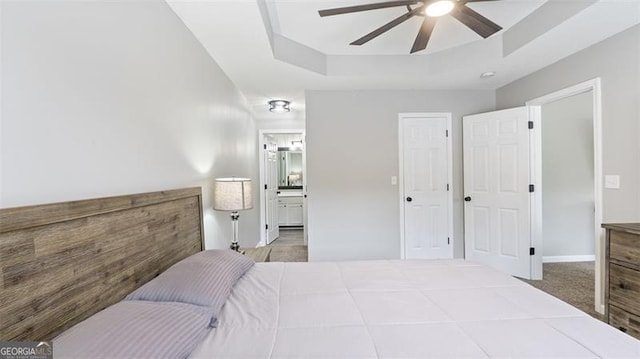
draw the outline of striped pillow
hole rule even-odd
[[[210,330],[211,314],[207,308],[181,303],[169,303],[134,301],[122,301],[98,313],[61,334],[53,340],[53,351],[56,358],[186,358]]]
[[[126,297],[127,300],[139,300],[169,302],[179,302],[197,305],[211,308],[215,319],[216,318],[235,284],[254,264],[253,260],[234,251],[228,250],[208,250],[196,254],[177,263],[156,278],[141,287]]]

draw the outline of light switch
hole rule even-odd
[[[398,180],[397,176],[392,176],[391,179],[391,183],[392,185],[396,185],[398,184]]]
[[[620,187],[620,176],[618,175],[605,175],[605,180],[604,187],[608,189],[619,189]]]

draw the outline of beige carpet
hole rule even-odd
[[[543,280],[539,281],[527,280],[523,280],[531,285],[548,293],[572,305],[598,319],[602,321],[602,315],[596,312],[594,306],[594,283],[595,273],[594,262],[575,262],[571,263],[547,263],[543,264]]]
[[[291,245],[289,246],[275,246],[271,248],[270,261],[273,262],[308,262],[308,250],[306,245]]]
[[[303,230],[299,228],[283,228],[281,227],[279,231],[279,237],[267,246],[270,247],[288,246],[297,245],[304,245]]]
[[[266,247],[271,248],[270,261],[273,262],[308,262],[308,247],[304,245],[303,230],[299,228],[280,228],[279,237],[273,242]]]

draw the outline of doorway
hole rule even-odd
[[[556,106],[564,106],[566,113],[573,112],[574,130],[582,132],[566,135],[578,137],[577,142],[571,152],[583,163],[571,165],[571,172],[582,172],[579,189],[571,188],[574,198],[565,198],[564,201],[582,202],[568,219],[581,222],[580,227],[585,227],[582,235],[589,238],[585,241],[581,241],[576,248],[570,249],[574,253],[565,256],[559,255],[561,261],[591,259],[591,253],[583,254],[575,251],[589,251],[593,248],[595,260],[594,267],[595,311],[604,314],[604,263],[603,258],[605,233],[602,227],[602,136],[601,91],[600,79],[596,78],[552,93],[527,102],[528,106],[536,108],[544,114],[545,110],[552,115],[557,110]],[[547,251],[566,250],[566,248],[558,248],[553,243],[547,248],[547,235],[555,235],[544,228],[550,225],[549,231],[553,231],[555,223],[549,222],[548,215],[552,215],[554,209],[545,205],[545,167],[552,169],[553,163],[545,163],[544,134],[544,126],[551,124],[544,119],[540,125],[543,129],[534,133],[534,147],[538,149],[533,164],[536,182],[541,184],[542,191],[536,194],[536,199],[532,208],[536,230],[533,234],[531,242]],[[535,258],[534,270],[539,271],[533,279],[542,279],[542,272],[544,257]],[[547,262],[558,261],[553,255],[548,255]],[[551,190],[558,185],[551,177]],[[577,178],[577,173],[572,173],[573,178]],[[577,105],[584,108],[575,110]],[[580,117],[584,120],[577,122]]]
[[[399,113],[400,201],[401,258],[411,259],[416,258],[453,258],[454,239],[452,233],[453,226],[452,197],[452,170],[451,113]]]
[[[584,93],[591,101],[591,133],[586,126],[581,127],[582,137],[592,138],[592,151],[586,150],[581,154],[589,153],[593,156],[581,157],[581,161],[592,161],[592,175],[581,185],[582,189],[592,183],[589,203],[583,207],[592,209],[591,220],[584,222],[593,226],[588,231],[595,250],[595,310],[600,313],[604,312],[603,282],[604,265],[602,260],[604,232],[601,227],[602,221],[602,154],[601,131],[601,100],[600,79],[594,79],[527,102],[525,107],[498,111],[464,117],[463,132],[465,203],[465,258],[476,260],[522,278],[542,279],[543,273],[544,229],[543,202],[544,187],[543,174],[543,139],[541,114],[543,106]],[[498,199],[478,204],[476,200],[482,194],[492,195],[495,191],[516,194],[521,198],[520,206],[513,203],[494,210],[499,204]],[[513,267],[500,264],[505,258],[503,248],[510,249],[521,262]],[[508,151],[516,143],[508,138],[510,134],[523,133],[520,129],[528,129],[529,136],[521,136],[517,143],[518,151]],[[526,157],[514,162],[516,153],[519,157],[526,152]],[[493,121],[482,123],[490,117],[496,117]],[[587,163],[585,167],[581,172],[590,171]],[[515,187],[507,189],[509,183],[513,183]],[[516,210],[525,214],[516,216]],[[523,254],[529,248],[529,257]],[[582,195],[590,190],[581,189]],[[530,196],[525,201],[525,192]],[[572,133],[564,136],[578,136]],[[517,116],[522,118],[512,122]],[[520,165],[526,163],[526,168]]]
[[[260,170],[260,200],[261,235],[259,246],[272,245],[307,245],[306,162],[304,131],[300,130],[259,130],[259,147],[261,151]]]
[[[593,238],[595,200],[594,195],[594,160],[592,93],[590,91],[561,99],[541,106],[542,158],[542,180],[540,187],[542,194],[542,246],[543,263],[595,261],[595,245]]]

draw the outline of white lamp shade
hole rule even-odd
[[[219,178],[215,180],[213,206],[215,210],[228,211],[233,211],[244,210],[253,208],[253,205],[251,189],[251,180],[244,178]]]

